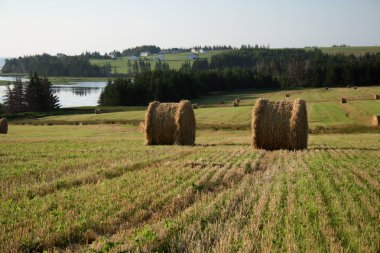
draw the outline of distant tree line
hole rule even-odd
[[[133,81],[127,78],[119,78],[113,81],[109,81],[100,96],[99,103],[104,106],[116,106],[147,105],[150,101],[157,100],[162,102],[179,101],[182,99],[192,99],[212,91],[218,91],[234,89],[255,88],[279,88],[278,83],[269,76],[256,75],[253,70],[245,68],[238,67],[218,70],[218,69],[206,71],[189,71],[184,68],[178,71],[167,68],[137,73]]]
[[[40,78],[37,73],[29,75],[29,82],[25,86],[18,77],[13,84],[13,89],[8,84],[5,96],[4,104],[8,112],[15,113],[29,111],[45,111],[59,108],[59,99],[54,93],[52,89],[52,84],[46,77]]]
[[[112,68],[110,64],[105,64],[104,66],[100,66],[92,65],[89,60],[88,56],[84,55],[78,56],[66,56],[64,55],[60,57],[54,56],[47,54],[42,55],[28,56],[16,58],[6,59],[5,63],[2,69],[2,73],[27,73],[36,72],[44,76],[63,76],[86,77],[101,77],[110,76]]]
[[[153,45],[143,45],[145,46],[140,46],[132,48],[129,48],[122,51],[121,54],[123,56],[135,56],[140,55],[140,53],[144,52],[148,52],[152,54],[156,54],[161,51],[161,48]]]
[[[86,50],[86,52],[81,54],[81,56],[84,56],[90,59],[112,59],[112,57],[107,54],[102,54],[97,51],[91,52],[87,52]]]

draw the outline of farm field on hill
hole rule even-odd
[[[285,99],[285,93],[289,93],[291,97],[286,99],[302,98],[306,99],[307,103],[309,118],[309,125],[311,129],[322,127],[347,127],[351,125],[364,126],[369,126],[371,118],[373,114],[380,114],[380,100],[373,100],[373,94],[380,94],[380,86],[374,87],[361,87],[357,89],[337,88],[332,88],[328,90],[322,89],[293,90],[289,91],[249,91],[224,94],[217,94],[205,97],[195,100],[201,107],[195,111],[198,128],[237,129],[246,129],[250,127],[252,106],[258,97],[263,97],[271,99]],[[46,117],[34,120],[28,120],[29,123],[60,124],[73,124],[86,123],[90,124],[109,123],[128,123],[137,125],[140,122],[144,120],[145,112],[142,108],[133,109],[133,107],[128,107],[121,109],[126,111],[98,114],[81,114],[75,115],[53,116]],[[237,107],[232,107],[232,102],[236,97],[240,97],[241,101],[241,106]],[[345,104],[341,104],[339,100],[343,95],[349,99],[349,103]],[[221,104],[223,100],[225,104]]]
[[[322,50],[322,52],[329,54],[341,54],[350,55],[352,54],[356,56],[361,56],[367,53],[379,53],[380,51],[380,46],[352,46],[348,47],[326,47],[318,48]]]
[[[309,150],[293,152],[253,150],[250,145],[250,131],[198,130],[195,147],[167,146],[144,146],[143,134],[138,132],[136,126],[122,125],[52,126],[20,126],[10,125],[9,135],[0,135],[0,251],[41,251],[45,249],[108,252],[130,251],[211,252],[294,251],[353,252],[378,252],[380,248],[379,214],[380,194],[380,133],[364,134],[329,134],[309,135]]]
[[[112,68],[113,73],[117,73],[128,74],[128,66],[127,62],[129,57],[122,57],[114,60],[94,59],[90,60],[91,64],[102,66],[110,62]],[[192,62],[195,61],[187,58],[192,52],[185,52],[187,53],[169,54],[164,54],[164,60],[161,62],[165,62],[169,64],[170,68],[174,69],[178,69],[187,61]],[[199,57],[202,58],[211,59],[212,55],[213,55],[229,50],[212,50],[205,54],[200,54]],[[153,69],[155,66],[155,57],[153,56],[145,58],[150,60],[151,66]],[[131,61],[132,64],[135,61]]]

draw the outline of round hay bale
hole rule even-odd
[[[380,124],[380,115],[373,115],[371,122],[373,126],[379,126]]]
[[[233,103],[234,108],[235,107],[239,107],[239,102],[237,102],[236,99]]]
[[[380,99],[380,95],[375,94],[374,97],[375,100],[379,100]]]
[[[95,114],[101,114],[101,109],[95,109]]]
[[[138,126],[138,132],[143,133],[145,132],[145,122],[140,122]]]
[[[341,102],[342,104],[347,103],[348,99],[347,101],[347,98],[341,98]]]
[[[288,93],[285,94],[286,97],[290,97],[290,94]]]
[[[0,120],[0,134],[7,134],[8,132],[8,123],[6,119],[4,118]]]
[[[193,109],[198,109],[198,104],[196,103],[194,104],[192,104]]]
[[[194,111],[190,102],[188,101],[182,101],[179,103],[161,103],[156,101],[150,103],[147,110],[145,118],[145,131],[146,145],[171,145],[175,144],[180,145],[194,145],[195,141],[196,124],[195,119]]]
[[[328,90],[329,88],[330,87],[325,87],[325,90]]]
[[[307,149],[308,137],[308,125],[306,103],[303,99],[298,99],[293,101],[270,101],[266,99],[259,99],[256,103],[252,111],[252,146],[257,149],[275,150],[279,149],[298,150]]]

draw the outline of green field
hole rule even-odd
[[[345,252],[380,252],[379,212],[380,208],[380,128],[368,126],[371,114],[380,114],[380,101],[373,99],[371,95],[380,93],[380,86],[372,87],[294,90],[286,91],[238,91],[231,93],[220,93],[197,99],[200,108],[195,110],[197,125],[196,146],[144,146],[144,134],[139,132],[137,124],[144,119],[145,107],[103,107],[104,114],[87,113],[94,108],[68,109],[57,111],[61,114],[33,119],[11,118],[8,135],[0,135],[0,252],[40,252],[44,251],[85,252]],[[286,93],[290,93],[290,99],[301,97],[308,100],[308,116],[310,130],[308,151],[274,151],[254,150],[251,146],[250,126],[252,105],[257,98],[284,99]],[[243,102],[240,107],[232,107],[232,100],[239,96]],[[338,100],[343,95],[349,97],[349,104],[340,104]],[[24,122],[35,125],[19,125]]]
[[[45,249],[61,251],[119,252],[271,252],[378,252],[380,248],[379,214],[380,202],[380,134],[346,134],[310,135],[308,150],[295,152],[253,150],[250,146],[250,131],[225,131],[201,130],[197,132],[196,146],[190,147],[170,146],[143,146],[143,136],[136,127],[125,125],[63,126],[10,126],[9,134],[0,136],[0,251],[41,251]]]
[[[345,131],[354,126],[369,126],[372,115],[376,114],[380,114],[380,100],[373,100],[373,94],[380,94],[380,86],[372,87],[359,87],[358,89],[348,88],[312,89],[280,91],[264,91],[258,90],[240,91],[214,94],[210,96],[205,96],[193,101],[197,103],[201,107],[195,111],[198,129],[206,129],[210,128],[219,129],[247,129],[250,127],[252,106],[258,98],[263,97],[273,100],[278,99],[285,99],[285,93],[289,93],[290,97],[286,99],[304,98],[307,102],[309,121],[309,125],[312,130],[323,128],[341,128]],[[110,111],[110,113],[97,114],[84,112],[83,114],[79,114],[74,111],[69,113],[69,115],[63,115],[43,117],[36,119],[19,120],[15,123],[50,124],[77,124],[82,123],[87,124],[118,123],[137,124],[144,120],[145,111],[144,107],[117,107],[113,108],[104,108],[103,111]],[[236,97],[241,98],[241,106],[234,108],[232,104]],[[347,97],[350,103],[344,104],[340,103],[340,97]],[[223,100],[224,104],[220,104]]]
[[[128,61],[128,57],[122,57],[114,60],[93,59],[92,58],[90,62],[95,65],[102,66],[108,63],[110,63],[113,69],[112,68],[113,73],[117,73],[128,74],[128,67],[127,63]],[[187,61],[191,62],[195,61],[187,58],[188,55],[192,53],[188,52],[184,53],[172,54],[165,54],[163,62],[169,63],[170,68],[174,69],[178,69]],[[212,55],[224,52],[229,50],[214,50],[209,52],[206,54],[200,54],[200,58],[211,59]],[[152,68],[156,67],[155,66],[155,56],[151,56],[144,59],[149,59]],[[130,62],[133,63],[133,61]]]

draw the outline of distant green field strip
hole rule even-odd
[[[109,63],[113,69],[112,70],[113,73],[117,73],[128,74],[128,57],[121,57],[113,60],[103,59],[90,59],[91,64],[95,65],[102,66]],[[171,54],[164,54],[164,58],[163,62],[169,63],[170,68],[175,69],[179,69],[185,61],[193,62],[194,60],[187,59],[189,54],[190,56],[190,51],[185,53]],[[200,54],[199,57],[204,58],[210,60],[212,56],[219,53],[229,51],[227,50],[213,50],[215,51],[210,51],[206,54]],[[152,68],[154,68],[156,63],[155,56],[151,56],[146,58],[147,60],[148,58]],[[132,65],[135,61],[130,61]]]
[[[207,108],[203,108],[195,110],[196,119],[198,124],[211,125],[250,125],[250,114],[253,107],[247,106],[242,106],[240,107],[223,107]]]
[[[353,101],[346,104],[344,104],[344,107],[349,114],[352,119],[353,117],[353,119],[361,124],[365,124],[366,125],[370,124],[370,120],[371,118],[374,114],[379,115],[380,113],[380,101],[378,100],[370,100],[366,101]]]
[[[344,109],[340,107],[338,103],[330,102],[322,102],[320,103],[312,103],[308,104],[309,114],[309,121],[311,126],[316,125],[322,125],[324,126],[334,124],[350,124],[355,123],[352,119],[346,116],[346,113]]]

